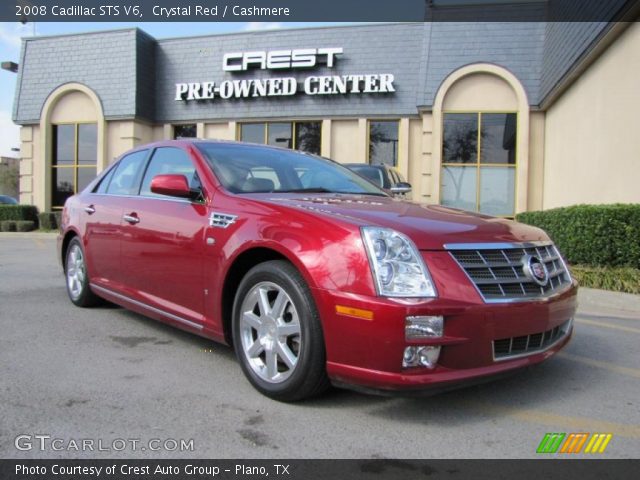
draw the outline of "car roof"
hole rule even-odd
[[[251,147],[260,148],[264,148],[281,151],[294,152],[306,154],[306,152],[298,150],[294,150],[287,148],[270,145],[247,142],[232,140],[214,139],[192,138],[177,138],[179,139],[167,140],[161,140],[143,145],[138,148],[142,149],[155,148],[165,146],[186,146],[198,144],[210,144]]]
[[[386,165],[374,165],[362,163],[344,163],[343,166],[350,167],[370,168],[375,169],[384,169]]]

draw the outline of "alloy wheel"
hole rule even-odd
[[[280,383],[288,379],[294,371],[298,363],[302,346],[300,319],[296,308],[289,294],[280,286],[272,282],[262,282],[255,285],[247,294],[242,303],[240,313],[240,334],[243,352],[251,369],[258,376],[263,380],[270,383]]]

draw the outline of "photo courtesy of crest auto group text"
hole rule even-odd
[[[391,9],[384,1],[330,0],[323,6],[290,0],[238,1],[39,2],[32,0],[0,8],[0,89],[0,143],[0,243],[0,423],[0,477],[9,479],[146,478],[413,478],[417,475],[521,475],[533,478],[627,478],[637,467],[640,448],[639,360],[640,308],[640,210],[638,144],[633,130],[640,100],[635,80],[640,74],[640,1],[511,0],[507,1],[407,0]]]

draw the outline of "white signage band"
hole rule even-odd
[[[300,91],[306,95],[334,95],[384,93],[392,93],[396,91],[394,85],[394,75],[389,73],[374,74],[326,75],[311,75],[299,80],[293,77],[263,78],[257,79],[227,80],[217,83],[215,81],[175,83],[175,101],[193,101],[212,100],[216,98],[229,99],[287,96],[295,95]],[[243,72],[251,69],[272,70],[312,68],[320,65],[333,68],[339,55],[343,54],[343,48],[333,47],[331,48],[314,48],[283,50],[240,52],[227,53],[223,57],[223,70],[227,72]]]
[[[285,77],[281,78],[229,80],[220,83],[208,82],[176,83],[175,101],[205,100],[239,98],[248,98],[286,96],[296,95],[299,89],[298,81],[292,77]],[[325,76],[307,76],[302,83],[302,90],[305,95],[365,94],[370,93],[391,93],[395,91],[393,74],[365,74],[361,75]]]

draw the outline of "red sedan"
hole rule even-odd
[[[507,220],[431,205],[422,205],[394,199],[368,181],[335,162],[295,151],[231,142],[179,140],[146,145],[126,153],[81,192],[66,201],[58,244],[71,302],[85,308],[102,298],[153,318],[234,347],[246,378],[263,394],[282,401],[294,401],[321,393],[331,384],[373,391],[434,391],[486,380],[543,361],[569,342],[576,305],[576,286],[559,252],[543,231]]]

